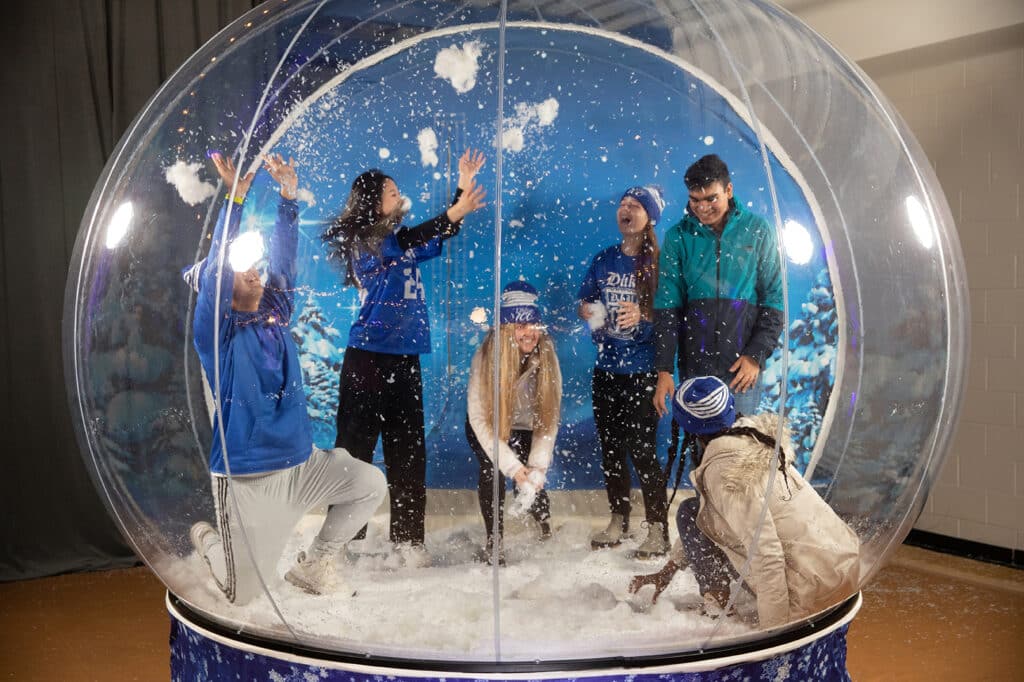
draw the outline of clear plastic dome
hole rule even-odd
[[[590,386],[596,351],[586,324],[577,317],[577,291],[594,254],[619,241],[614,212],[626,187],[656,183],[667,198],[657,237],[682,218],[688,199],[682,174],[697,157],[715,152],[729,164],[738,202],[774,225],[783,256],[785,337],[763,371],[762,408],[783,411],[793,428],[798,468],[859,536],[862,585],[911,528],[947,449],[964,385],[967,308],[964,269],[949,210],[926,158],[897,114],[860,70],[787,12],[759,0],[582,3],[413,0],[364,2],[268,1],[222,31],[174,74],[133,123],[98,182],[78,237],[65,299],[65,348],[69,395],[86,458],[124,534],[174,595],[231,630],[315,650],[392,658],[458,661],[559,661],[711,651],[769,636],[754,620],[706,618],[690,571],[680,572],[658,602],[626,591],[631,576],[654,572],[664,562],[636,559],[642,502],[633,501],[635,536],[612,550],[592,551],[589,537],[609,520]],[[316,509],[290,533],[277,569],[259,574],[260,594],[248,604],[229,603],[188,541],[193,523],[215,518],[208,460],[220,392],[207,389],[193,342],[194,291],[182,281],[181,270],[205,259],[226,192],[207,155],[214,150],[236,160],[240,178],[270,152],[294,159],[300,183],[294,309],[289,328],[298,350],[315,445],[333,448],[340,367],[360,299],[319,237],[343,208],[354,177],[370,167],[382,168],[411,200],[409,225],[445,211],[456,187],[459,156],[470,146],[488,157],[479,177],[490,205],[470,215],[439,256],[419,266],[431,323],[431,352],[421,355],[427,461],[426,566],[404,564],[388,542],[388,504],[384,502],[339,569],[350,587],[314,597],[281,579],[325,517]],[[562,373],[561,422],[547,478],[554,537],[541,543],[531,523],[506,516],[506,567],[473,559],[485,536],[477,501],[478,463],[466,441],[467,386],[472,356],[495,320],[502,286],[522,278],[533,284]],[[278,208],[278,185],[260,170],[240,210],[241,229],[270,235]],[[659,462],[667,459],[669,419],[659,422]]]

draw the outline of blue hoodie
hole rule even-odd
[[[194,343],[212,390],[215,380],[215,359],[219,361],[219,384],[226,450],[222,446],[218,417],[214,418],[210,465],[211,473],[238,475],[261,473],[294,466],[307,460],[312,450],[312,439],[297,348],[291,336],[289,327],[293,311],[298,207],[295,201],[282,198],[279,203],[276,223],[270,240],[267,284],[256,312],[242,312],[231,309],[234,274],[226,259],[221,273],[219,305],[220,325],[216,326],[217,266],[219,252],[237,236],[242,205],[229,203],[221,211],[206,261],[202,264],[194,318]],[[218,346],[215,350],[215,327]]]

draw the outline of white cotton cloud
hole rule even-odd
[[[389,149],[383,147],[378,150],[379,158],[386,159],[390,157],[391,153]]]
[[[460,95],[472,90],[475,85],[479,66],[478,60],[482,53],[482,43],[478,41],[471,41],[460,47],[453,45],[443,49],[438,52],[435,59],[434,68],[436,75],[450,82],[453,87]]]
[[[524,144],[524,134],[522,128],[506,128],[502,134],[502,145],[503,149],[514,152],[522,151]]]
[[[534,107],[538,120],[539,126],[547,126],[552,124],[558,114],[559,104],[555,98],[549,98]]]
[[[429,166],[436,167],[439,161],[436,151],[438,146],[438,140],[435,132],[432,128],[428,127],[419,131],[417,138],[421,159],[421,164],[425,167]]]
[[[202,164],[198,162],[189,163],[179,160],[165,170],[165,180],[175,188],[183,201],[192,207],[212,197],[217,192],[214,184],[200,180],[198,174]]]
[[[301,188],[297,190],[297,200],[306,204],[309,206],[316,206],[316,200],[312,191],[306,188]]]
[[[558,116],[559,102],[553,97],[534,104],[523,102],[517,103],[514,108],[514,115],[510,117],[502,133],[501,141],[504,149],[514,152],[521,151],[525,146],[527,136],[538,128],[550,126]]]

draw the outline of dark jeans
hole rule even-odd
[[[346,349],[340,376],[336,446],[345,448],[354,458],[371,463],[378,436],[381,440],[390,499],[390,538],[392,542],[423,543],[426,495],[425,479],[426,461],[422,385],[419,356],[383,354],[351,347]],[[365,537],[365,527],[356,537]]]
[[[631,374],[617,374],[594,368],[592,383],[592,399],[596,426],[602,449],[602,466],[611,513],[629,517],[631,481],[626,458],[631,459],[639,479],[645,505],[646,521],[667,524],[667,501],[664,474],[657,459],[656,446],[658,416],[652,401],[657,381],[656,371]]]
[[[682,501],[678,509],[676,518],[678,532],[684,551],[696,578],[702,596],[710,590],[727,591],[731,581],[739,577],[730,561],[721,548],[703,533],[696,524],[697,513],[699,508],[699,495]]]
[[[465,426],[467,440],[479,462],[478,498],[488,539],[491,538],[494,528],[494,466],[479,442],[468,419]],[[532,441],[532,431],[520,430],[512,430],[508,444],[521,463],[527,463]],[[532,517],[539,522],[547,522],[550,518],[550,504],[546,489],[542,489],[538,492],[529,512]],[[506,490],[505,476],[498,471],[498,533],[500,538],[503,533],[503,508]]]

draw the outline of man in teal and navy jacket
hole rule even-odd
[[[734,199],[728,167],[717,155],[704,156],[687,169],[684,179],[690,196],[685,217],[667,231],[660,255],[658,289],[654,299],[657,383],[654,401],[660,415],[667,414],[666,399],[674,392],[673,373],[677,357],[680,381],[697,376],[714,376],[728,383],[735,396],[737,409],[744,414],[754,414],[759,400],[758,379],[763,363],[775,348],[784,324],[781,269],[775,231],[764,218],[747,210]]]

